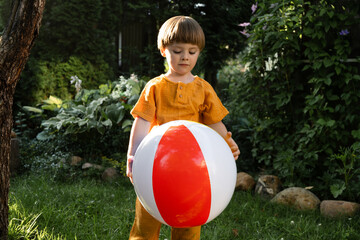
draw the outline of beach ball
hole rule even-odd
[[[135,191],[144,208],[155,218],[159,221],[170,226],[180,228],[198,226],[209,222],[219,215],[226,207],[230,201],[234,192],[236,181],[236,165],[232,152],[224,139],[215,131],[206,125],[189,121],[177,120],[153,128],[140,144],[134,156],[133,169],[133,182]]]

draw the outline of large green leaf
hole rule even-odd
[[[115,124],[119,124],[121,122],[125,115],[125,110],[123,105],[122,107],[122,104],[118,102],[119,103],[113,104],[112,104],[106,107],[105,112],[108,118],[112,120],[111,121],[115,123]]]
[[[343,183],[340,183],[334,184],[330,186],[330,190],[332,194],[334,197],[335,198],[336,198],[342,194],[346,188],[345,183],[341,182]]]
[[[43,110],[35,107],[27,106],[23,106],[24,109],[30,112],[37,113],[41,113],[39,114],[43,113]]]

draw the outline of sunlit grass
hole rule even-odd
[[[12,179],[10,191],[10,219],[23,219],[31,216],[38,215],[36,220],[38,229],[45,229],[52,234],[61,236],[61,239],[124,239],[130,228],[133,221],[135,194],[132,190],[131,184],[126,181],[117,182],[112,184],[100,182],[94,180],[84,179],[72,184],[51,181],[45,176],[22,176]],[[15,221],[11,224],[18,224]]]
[[[11,179],[10,198],[10,216],[9,239],[22,239],[71,240],[76,239],[83,240],[104,239],[128,239],[134,216],[135,192],[127,179],[123,178],[113,183],[108,183],[87,179],[83,179],[71,184],[53,181],[47,176],[28,175],[30,176],[21,176]],[[281,240],[292,239],[305,240],[309,239],[322,240],[360,239],[360,220],[358,216],[336,220],[332,220],[321,217],[318,211],[312,212],[301,212],[291,208],[272,204],[250,193],[244,192],[235,192],[230,204],[222,214],[211,222],[203,226],[201,239],[214,240],[244,239],[249,240]],[[159,236],[161,240],[170,239],[170,228],[164,225]]]

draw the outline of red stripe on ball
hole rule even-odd
[[[161,215],[167,224],[174,227],[190,227],[205,224],[209,216],[211,204],[211,188],[209,175],[204,157],[199,145],[193,135],[188,128],[183,125],[169,127],[159,142],[154,161],[153,172],[153,191],[156,204]]]

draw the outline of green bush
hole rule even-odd
[[[25,111],[17,117],[16,127],[19,137],[23,140],[21,157],[24,164],[24,168],[36,172],[49,171],[55,178],[63,180],[72,180],[77,177],[84,176],[99,176],[100,171],[81,171],[80,167],[70,167],[70,156],[82,156],[86,161],[106,167],[114,167],[124,174],[129,131],[131,127],[132,121],[129,111],[136,102],[145,83],[133,75],[129,78],[120,77],[118,81],[100,85],[96,90],[81,89],[79,78],[73,76],[78,92],[73,100],[64,101],[58,98],[51,96],[36,107],[27,106],[23,107]],[[29,135],[29,123],[35,124],[42,120],[41,126],[43,127],[41,132],[35,130]],[[38,133],[36,138],[32,139],[34,132]],[[34,130],[39,128],[33,125]]]
[[[15,101],[20,105],[34,105],[45,99],[50,95],[54,95],[63,99],[70,99],[75,95],[75,91],[70,84],[70,77],[76,75],[83,80],[83,87],[90,89],[96,88],[100,84],[105,83],[110,79],[115,79],[119,67],[117,59],[119,54],[116,48],[118,42],[117,37],[120,31],[120,24],[123,4],[117,0],[112,1],[106,0],[89,0],[79,1],[75,0],[63,1],[48,0],[46,6],[43,17],[40,33],[32,50],[31,54],[19,81],[15,97]],[[4,11],[9,13],[9,0],[3,0]]]
[[[358,190],[360,187],[359,179],[360,181],[360,143],[358,142],[349,147],[340,149],[338,154],[334,154],[330,156],[330,161],[326,162],[326,166],[328,167],[328,171],[326,171],[322,178],[324,180],[330,185],[330,190],[334,198],[336,198],[341,195],[346,197],[350,199],[356,199],[358,196]]]
[[[98,144],[104,141],[111,145],[114,141],[121,145],[118,150],[126,153],[127,141],[127,133],[130,129],[132,122],[132,118],[129,113],[131,109],[136,102],[145,83],[144,81],[139,81],[134,74],[128,79],[120,76],[119,81],[100,85],[98,89],[92,90],[84,89],[80,89],[73,101],[69,101],[66,107],[61,107],[57,115],[41,122],[44,129],[37,137],[40,140],[46,140],[61,135],[69,137],[73,141],[80,143],[83,146],[91,146],[86,154],[101,152]],[[106,146],[102,146],[101,149],[106,149]],[[121,139],[120,143],[115,139]],[[81,155],[85,155],[84,151]]]
[[[19,105],[17,106],[19,110],[16,113],[14,117],[14,125],[13,129],[18,136],[22,138],[26,138],[31,139],[36,137],[36,136],[41,130],[40,126],[42,121],[51,117],[55,116],[61,108],[67,108],[68,106],[66,102],[59,98],[49,95],[48,99],[42,100],[42,102],[34,107],[32,106],[23,106]]]
[[[141,91],[145,84],[144,80],[138,80],[137,76],[131,74],[130,78],[121,77],[116,81],[101,85],[96,89],[89,90],[81,88],[79,78],[73,76],[78,92],[73,100],[65,101],[52,96],[37,107],[25,106],[26,113],[32,113],[32,118],[42,119],[42,131],[38,133],[35,139],[29,139],[29,134],[21,134],[27,126],[20,128],[21,124],[18,124],[19,137],[24,140],[21,146],[21,155],[25,170],[30,170],[34,172],[40,172],[45,171],[50,172],[53,177],[60,180],[73,180],[79,177],[99,177],[102,172],[96,169],[83,172],[80,166],[70,166],[70,156],[79,156],[88,162],[106,167],[115,167],[124,175],[129,133],[132,123],[132,117],[129,112],[137,100]]]
[[[66,182],[73,182],[82,178],[100,179],[104,169],[111,167],[116,168],[120,174],[125,175],[126,171],[126,153],[119,150],[121,143],[120,139],[125,140],[124,136],[118,135],[119,131],[114,131],[111,140],[109,137],[105,138],[102,137],[98,138],[98,145],[81,145],[68,136],[57,136],[56,138],[44,140],[21,138],[20,155],[21,161],[23,165],[21,172],[23,173],[28,171],[35,174],[41,174],[45,173],[52,177],[50,179]],[[84,156],[82,164],[74,165],[72,163],[72,156]],[[97,165],[86,170],[82,169],[82,165],[85,162]],[[92,148],[97,148],[98,151],[88,150]]]
[[[89,89],[96,88],[99,84],[106,83],[109,79],[113,79],[112,72],[109,66],[104,61],[99,61],[96,63],[91,63],[88,61],[77,57],[71,56],[67,62],[53,61],[46,61],[30,59],[28,65],[23,74],[26,81],[20,81],[16,93],[16,101],[21,105],[34,105],[39,103],[44,99],[51,95],[53,95],[65,100],[70,100],[77,92],[70,82],[72,76],[77,75],[82,81],[82,87]]]
[[[241,104],[242,99],[239,98],[242,93],[238,91],[243,91],[239,85],[245,80],[244,72],[244,68],[238,56],[238,58],[228,60],[225,65],[218,73],[219,86],[222,90],[219,95],[227,109],[228,109],[230,113],[224,120],[225,125],[227,126],[228,130],[232,132],[232,136],[239,146],[241,153],[237,162],[236,162],[238,171],[244,171],[255,174],[258,172],[259,165],[251,155],[252,144],[250,140],[253,130],[248,118],[244,113]]]
[[[313,190],[323,196],[330,195],[330,187],[339,181],[335,168],[330,168],[332,157],[343,149],[349,148],[360,140],[360,117],[358,109],[360,94],[356,87],[360,82],[360,78],[357,67],[351,64],[348,60],[352,53],[350,38],[352,27],[356,27],[360,20],[356,17],[357,5],[351,1],[344,6],[334,0],[313,2],[297,0],[293,1],[280,1],[264,1],[253,6],[253,15],[248,23],[240,24],[244,28],[242,33],[248,37],[248,47],[240,57],[247,70],[243,78],[241,73],[230,84],[233,100],[237,107],[233,105],[239,116],[246,117],[252,130],[247,134],[251,144],[252,158],[269,172],[277,174],[283,179],[285,185],[316,186]],[[358,174],[347,185],[355,184],[359,178]],[[359,193],[354,197],[359,198]]]

